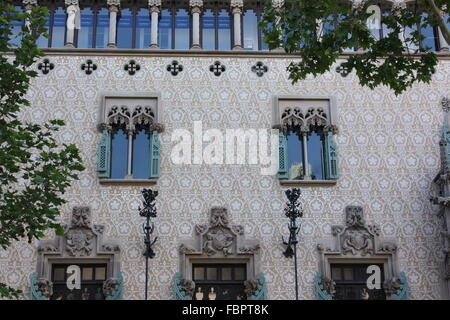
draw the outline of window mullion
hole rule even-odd
[[[130,129],[128,133],[128,155],[127,174],[127,178],[131,179],[132,177],[132,153],[133,135],[133,131]]]

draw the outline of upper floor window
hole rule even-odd
[[[278,98],[277,111],[279,114],[279,123],[281,126],[279,150],[279,176],[281,179],[296,180],[334,180],[338,178],[338,165],[336,147],[334,139],[334,135],[336,127],[332,120],[333,118],[333,112],[330,99],[299,99],[287,97],[288,98]]]
[[[264,9],[263,3],[257,1],[252,7],[246,8],[244,2],[244,11],[242,20],[243,46],[244,50],[268,50],[268,46],[263,40],[263,35],[261,29],[257,26],[260,20]]]
[[[44,26],[48,29],[48,38],[41,35],[37,41],[38,47],[45,48],[61,48],[65,46],[66,23],[67,16],[65,10],[65,6],[64,1],[54,0],[55,1],[43,2],[39,2],[39,5],[47,7],[49,11],[46,17],[46,22]]]
[[[418,32],[424,38],[419,41],[419,44],[410,42],[407,43],[408,48],[412,50],[417,50],[419,49],[427,51],[436,51],[438,47],[438,29],[429,25],[426,26],[422,25],[429,15],[425,12],[421,14],[421,23],[412,27],[407,27],[404,31],[406,39],[411,36],[412,32]]]
[[[157,108],[157,98],[144,98],[140,99],[126,98],[110,98],[106,97],[104,103],[104,116],[105,120],[98,151],[98,174],[100,178],[121,179],[146,179],[157,178],[159,174],[160,149],[158,132],[162,130],[160,125],[156,122]]]
[[[162,49],[190,49],[190,28],[191,26],[190,15],[187,8],[180,8],[176,7],[174,2],[168,7],[161,10],[160,18],[158,28],[159,47]]]
[[[201,28],[202,48],[206,50],[231,50],[231,17],[228,9],[222,8],[218,6],[214,7],[205,9],[202,16],[201,21]]]
[[[108,9],[99,4],[93,5],[85,5],[81,7],[80,18],[80,29],[75,29],[75,36],[74,45],[79,48],[106,48],[108,43],[109,27],[109,14]]]

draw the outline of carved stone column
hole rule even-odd
[[[200,42],[200,16],[203,5],[203,0],[190,0],[190,9],[192,16],[192,45],[191,49],[201,49]]]
[[[65,47],[73,48],[75,47],[74,42],[75,29],[80,27],[80,10],[78,0],[65,0],[66,11],[67,15],[66,26],[66,40]]]
[[[161,0],[148,0],[148,3],[149,9],[151,13],[151,35],[150,48],[158,49],[159,48],[158,41],[158,19],[160,11],[161,4]]]
[[[234,35],[234,39],[233,50],[238,50],[242,49],[242,39],[241,34],[242,30],[241,21],[243,5],[243,0],[231,0],[231,10],[233,17]]]
[[[107,47],[112,48],[117,48],[116,44],[117,24],[117,13],[119,12],[120,8],[120,0],[107,0],[107,6],[108,4],[110,22],[109,25],[109,39]]]
[[[440,46],[440,50],[438,51],[449,51],[450,49],[450,44],[447,43],[443,35],[442,31],[440,27],[438,27],[439,41]],[[446,8],[444,6],[441,10],[441,16],[444,17],[445,11]]]
[[[23,0],[22,3],[22,4],[24,8],[26,13],[30,14],[33,7],[36,6],[37,6],[37,0]],[[30,27],[30,24],[29,19],[26,19],[25,24],[29,30]]]

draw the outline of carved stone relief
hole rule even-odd
[[[103,260],[108,264],[107,279],[104,284],[103,289],[106,298],[118,292],[118,285],[122,286],[122,281],[120,271],[120,247],[118,243],[110,241],[104,242],[103,238],[104,226],[92,224],[90,208],[85,206],[79,206],[73,208],[69,225],[63,225],[64,232],[64,236],[58,236],[52,239],[48,239],[39,241],[38,248],[37,272],[32,275],[31,283],[30,298],[35,299],[48,299],[52,294],[51,272],[52,264],[57,263],[66,263],[78,258],[83,258],[84,264],[90,260]]]
[[[336,263],[351,259],[352,263],[355,263],[355,259],[363,263],[370,263],[370,261],[384,261],[385,285],[383,286],[387,297],[395,299],[401,290],[407,287],[406,278],[402,279],[401,274],[398,270],[397,255],[397,245],[394,239],[384,239],[380,238],[380,229],[377,225],[371,224],[367,224],[364,218],[363,208],[359,206],[347,206],[345,209],[345,225],[335,225],[331,227],[333,240],[323,240],[318,243],[317,247],[319,254],[319,272],[320,276],[316,280],[316,290],[324,291],[316,293],[318,297],[324,299],[324,297],[333,297],[335,283],[331,280],[330,261]]]

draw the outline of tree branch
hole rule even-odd
[[[434,1],[435,0],[425,0],[425,2],[429,5],[431,9],[433,14],[438,18],[439,27],[442,33],[444,38],[449,46],[450,44],[450,32],[445,22],[441,11],[436,5]]]

